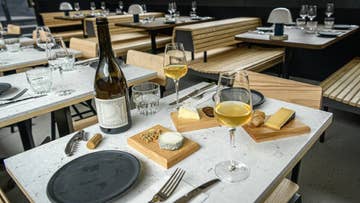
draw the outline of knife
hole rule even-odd
[[[210,83],[205,86],[199,89],[197,89],[188,94],[184,96],[179,99],[179,103],[180,103],[196,95],[197,95],[203,91],[205,91],[211,88],[217,84],[214,83]],[[170,103],[169,104],[169,105],[173,105],[176,104],[176,100]]]
[[[41,95],[38,95],[25,98],[21,99],[13,100],[6,102],[4,101],[2,104],[0,100],[0,106],[8,105],[9,104],[16,103],[18,102],[27,100],[32,99],[39,98],[44,96],[48,96],[45,94]]]
[[[220,181],[220,179],[213,179],[203,184],[192,190],[175,201],[173,202],[176,203],[186,203],[190,201],[191,199],[195,197],[202,192],[207,188],[212,185]]]

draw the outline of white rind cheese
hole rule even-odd
[[[178,118],[181,119],[187,119],[200,120],[200,117],[198,112],[196,108],[189,106],[183,106],[181,107],[180,108],[178,114]]]
[[[180,133],[176,132],[165,132],[159,136],[158,140],[160,148],[166,150],[172,150],[170,151],[176,150],[182,147],[184,139],[184,138]]]

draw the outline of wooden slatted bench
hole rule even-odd
[[[280,48],[267,48],[255,47],[239,46],[239,41],[235,40],[234,35],[252,30],[261,25],[261,21],[259,18],[249,17],[241,17],[237,18],[234,18],[195,24],[175,27],[173,35],[173,41],[183,43],[186,51],[192,52],[192,60],[189,65],[189,68],[198,73],[213,74],[217,74],[224,71],[239,69],[251,70],[259,72],[281,63],[284,61],[284,50]],[[212,50],[224,48],[224,47],[233,46],[222,51],[218,51],[214,54],[208,55]],[[203,53],[202,59],[196,58],[194,57],[199,53]]]
[[[296,194],[299,189],[299,186],[295,183],[285,178],[276,188],[271,194],[264,202],[265,203],[288,203]]]

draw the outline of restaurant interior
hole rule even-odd
[[[43,203],[122,202],[136,203],[149,202],[200,202],[333,203],[360,203],[360,158],[360,45],[360,0],[222,0],[20,0],[0,0],[0,203],[35,202]]]

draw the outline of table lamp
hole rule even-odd
[[[275,24],[274,35],[275,36],[269,38],[278,39],[284,40],[282,39],[287,39],[287,35],[284,35],[284,24],[293,24],[291,12],[286,8],[275,8],[277,9],[273,9],[270,14],[268,19],[268,23],[272,23]]]
[[[69,16],[69,12],[73,10],[73,9],[72,5],[68,2],[63,2],[61,3],[60,4],[59,9],[60,11],[64,11],[64,15],[67,16]]]

